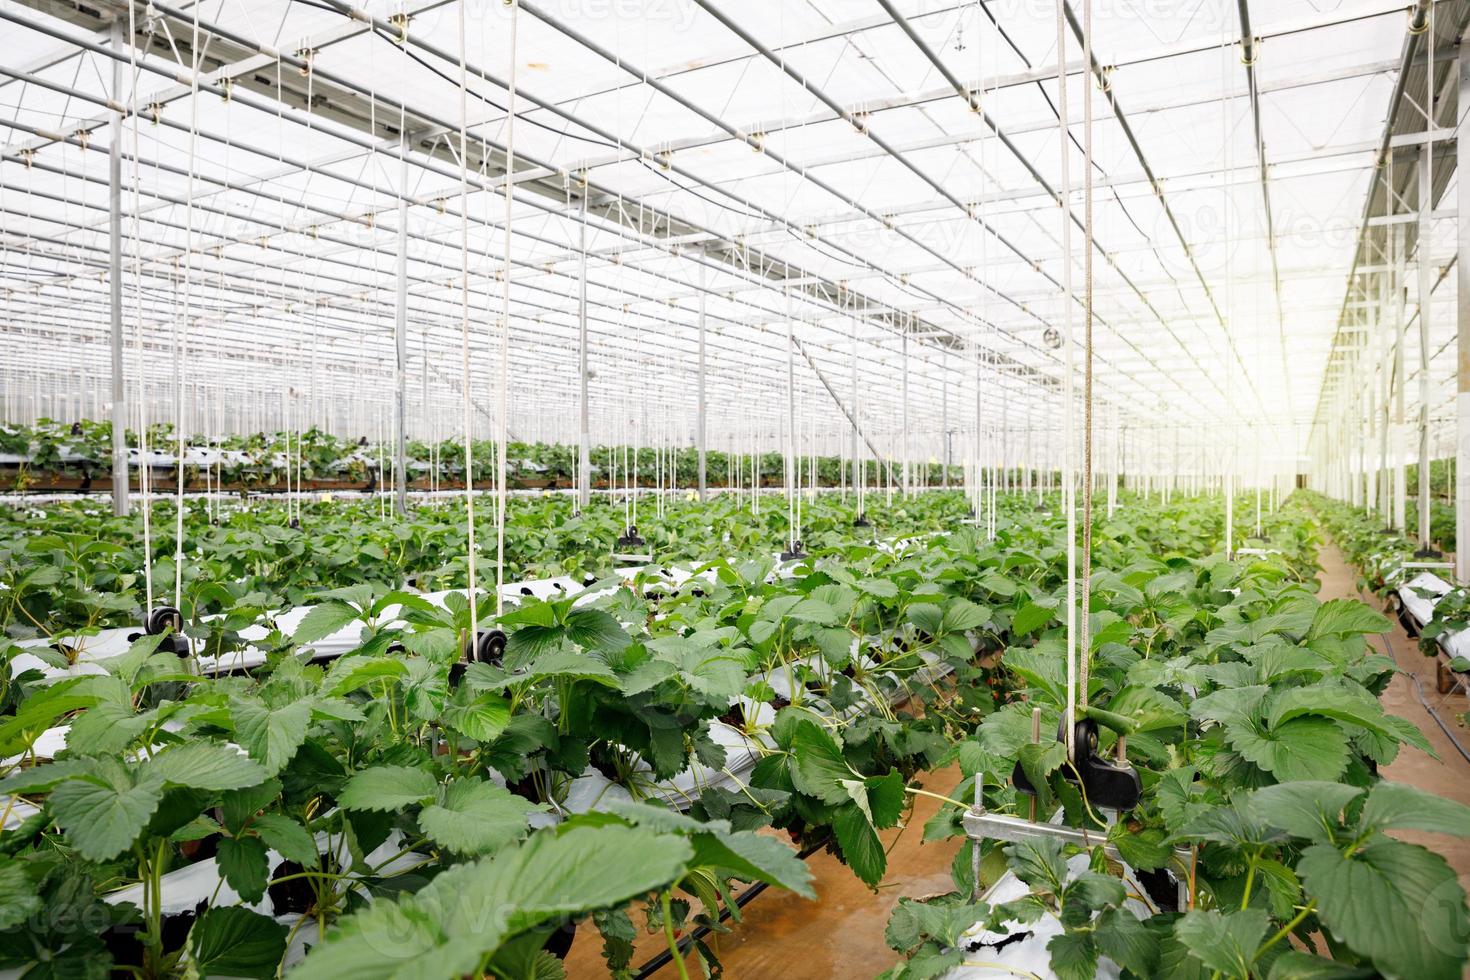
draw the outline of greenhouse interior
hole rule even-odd
[[[1469,0],[357,0],[0,0],[0,822],[0,979],[740,978],[1317,980],[1470,978],[1470,548],[1470,298],[1470,185],[1457,182],[1470,89]]]

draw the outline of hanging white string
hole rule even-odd
[[[457,11],[458,17],[459,118],[458,155],[460,174],[460,251],[461,255],[460,320],[462,347],[462,433],[464,449],[466,525],[467,529],[467,595],[470,618],[470,644],[474,643],[478,628],[475,519],[474,512],[474,484],[469,323],[469,279],[467,137],[467,90],[465,0],[460,0]]]
[[[1093,463],[1093,177],[1092,165],[1093,111],[1092,37],[1091,32],[1092,0],[1083,0],[1083,47],[1084,81],[1083,90],[1084,126],[1084,356],[1083,409],[1084,419],[1082,529],[1082,562],[1080,590],[1082,608],[1079,627],[1079,702],[1083,708],[1087,708],[1090,673],[1090,590],[1092,541]]]
[[[510,0],[508,101],[506,113],[506,159],[504,189],[504,262],[502,276],[500,395],[498,418],[497,525],[496,602],[497,616],[503,613],[505,530],[507,498],[506,483],[509,396],[510,295],[513,231],[512,220],[515,159],[514,152],[514,128],[516,105],[516,54],[518,1]]]
[[[1062,289],[1064,345],[1065,349],[1062,406],[1064,451],[1063,455],[1062,504],[1064,509],[1067,541],[1066,556],[1066,703],[1064,715],[1064,736],[1068,757],[1076,760],[1074,732],[1077,700],[1077,579],[1076,516],[1074,507],[1075,441],[1073,416],[1074,402],[1074,345],[1072,333],[1072,264],[1069,131],[1064,0],[1058,0],[1056,6],[1058,103],[1060,162],[1060,206],[1062,245]]]

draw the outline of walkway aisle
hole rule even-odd
[[[896,963],[899,956],[887,947],[883,937],[890,913],[901,897],[928,897],[953,890],[949,868],[961,841],[922,842],[923,825],[940,807],[933,798],[919,797],[907,826],[879,833],[888,852],[888,871],[876,895],[832,855],[822,851],[808,859],[818,900],[813,902],[773,888],[755,897],[742,911],[742,923],[730,925],[731,933],[719,937],[719,955],[729,980],[852,980],[874,976]],[[578,980],[607,976],[600,954],[601,941],[593,925],[581,925],[565,964],[569,979]],[[948,794],[962,779],[956,766],[921,775],[919,785],[934,792]],[[639,935],[633,964],[635,968],[666,948],[661,936]],[[691,978],[703,976],[693,954],[686,960]],[[677,978],[677,971],[669,964],[655,976]]]
[[[1396,676],[1382,698],[1386,711],[1410,720],[1424,733],[1439,756],[1437,760],[1415,749],[1404,749],[1394,763],[1380,770],[1383,777],[1470,805],[1470,766],[1418,699],[1413,678],[1417,677],[1425,698],[1455,734],[1461,744],[1470,750],[1470,730],[1456,721],[1468,709],[1464,695],[1445,696],[1437,694],[1434,659],[1421,655],[1417,647],[1395,620],[1393,631],[1385,635],[1390,653],[1402,669],[1411,673]],[[1356,572],[1346,563],[1336,546],[1329,543],[1321,550],[1320,597],[1323,601],[1335,598],[1359,598],[1378,610],[1381,606],[1372,595],[1361,594],[1356,587]],[[1394,836],[1421,844],[1441,854],[1457,872],[1462,885],[1470,891],[1470,840],[1412,831],[1398,831]]]

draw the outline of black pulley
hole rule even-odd
[[[853,520],[852,525],[853,527],[862,528],[866,528],[871,526],[870,522],[866,519],[865,514],[861,513]]]
[[[187,638],[183,634],[183,617],[179,610],[173,607],[154,607],[147,613],[143,622],[145,632],[149,635],[164,635],[165,637],[158,649],[171,651],[178,657],[188,657],[191,653]]]
[[[288,523],[288,526],[292,529],[299,530],[301,526],[300,518],[292,517]]]
[[[617,548],[624,549],[638,548],[646,546],[646,541],[638,533],[637,525],[629,525],[626,530],[625,534],[617,539]]]
[[[80,421],[72,422],[70,429],[70,435],[79,437],[83,435],[83,429]]]
[[[1095,720],[1084,718],[1075,722],[1074,731],[1076,760],[1075,767],[1064,767],[1062,771],[1066,780],[1080,787],[1091,807],[1126,811],[1135,808],[1140,801],[1142,789],[1139,774],[1130,764],[1107,759],[1099,753],[1098,729]],[[1013,782],[1018,792],[1033,796],[1037,794],[1019,761],[1013,769]],[[1058,741],[1062,740],[1064,720],[1058,727]]]
[[[471,663],[482,663],[497,666],[502,665],[506,644],[506,635],[500,629],[479,629],[472,640],[466,642],[464,650],[464,659]]]
[[[788,550],[782,552],[779,558],[783,561],[801,560],[808,557],[803,548],[803,542],[799,540],[790,542]]]

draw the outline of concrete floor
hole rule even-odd
[[[891,910],[900,897],[937,895],[952,889],[949,868],[961,841],[922,842],[922,825],[939,808],[936,800],[920,797],[908,825],[881,834],[889,853],[889,871],[877,892],[871,891],[829,853],[814,855],[808,863],[814,873],[815,903],[772,889],[758,896],[743,910],[743,921],[719,940],[719,955],[731,980],[819,980],[872,977],[893,964],[898,957],[884,943],[883,934]],[[1386,709],[1415,723],[1440,755],[1438,759],[1408,748],[1382,775],[1470,805],[1470,767],[1417,699],[1410,675],[1396,676],[1382,699]],[[1468,749],[1470,732],[1456,721],[1467,710],[1466,697],[1436,694],[1434,661],[1419,654],[1416,646],[1396,623],[1388,645],[1400,667],[1418,677],[1426,698]],[[1320,599],[1354,597],[1378,606],[1371,596],[1357,594],[1354,574],[1335,547],[1328,545],[1321,551]],[[575,980],[607,976],[596,929],[584,923],[566,960],[567,975]],[[1425,845],[1444,855],[1470,892],[1470,841],[1405,830],[1395,835]],[[925,775],[923,787],[946,794],[959,782],[958,770],[948,769]],[[665,948],[661,935],[639,935],[635,968]],[[692,954],[686,961],[691,978],[703,975]],[[659,977],[675,977],[675,971],[666,966]]]

